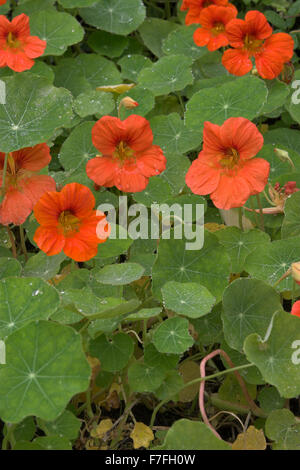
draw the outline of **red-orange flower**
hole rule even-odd
[[[233,8],[212,5],[202,10],[199,16],[199,23],[201,24],[201,28],[199,28],[195,31],[193,36],[195,44],[199,46],[207,46],[209,51],[214,51],[224,46],[228,45],[229,41],[225,30],[226,26],[231,20],[237,16],[238,12],[235,7]]]
[[[55,190],[56,185],[54,179],[49,176],[39,174],[40,170],[47,166],[51,162],[50,148],[45,144],[38,144],[38,145],[13,152],[8,155],[6,176],[5,177],[5,187],[2,188],[5,154],[0,152],[0,193],[3,198],[0,208],[0,224],[7,225],[11,223],[18,225],[23,224],[31,212],[35,204],[44,193],[46,191]]]
[[[292,307],[291,314],[296,316],[300,317],[300,301],[296,301],[293,305]]]
[[[272,28],[267,21],[266,17],[260,11],[250,11],[245,15],[245,20],[234,19],[226,25],[226,31],[230,45],[235,49],[230,49],[224,52],[222,62],[224,66],[231,74],[239,76],[247,74],[253,67],[251,57],[255,58],[256,67],[260,76],[265,79],[274,79],[281,73],[284,67],[284,63],[290,61],[293,55],[294,42],[291,36],[286,33],[280,33],[272,34]]]
[[[180,10],[188,10],[187,14],[185,18],[185,24],[188,25],[195,23],[200,23],[199,18],[200,13],[206,8],[212,5],[224,6],[232,8],[236,10],[234,6],[230,4],[228,0],[184,0]]]
[[[160,147],[156,145],[152,145],[153,137],[149,122],[143,117],[136,115],[132,115],[123,121],[115,117],[107,116],[102,117],[94,126],[92,130],[92,140],[95,147],[100,151],[102,155],[92,159],[87,163],[86,170],[88,177],[94,181],[97,185],[108,187],[116,186],[120,190],[126,192],[139,192],[145,189],[149,181],[149,177],[157,175],[164,171],[166,166],[166,159]]]
[[[270,164],[266,160],[259,158],[254,158],[263,145],[263,137],[257,129],[255,125],[248,120],[241,118],[230,118],[220,126],[205,121],[203,139],[203,149],[199,154],[198,158],[193,162],[186,175],[186,183],[193,193],[201,195],[209,194],[216,207],[222,209],[229,209],[243,206],[250,195],[258,194],[263,190],[267,182],[270,168]]]
[[[105,214],[94,211],[95,199],[89,188],[77,183],[69,183],[59,192],[48,192],[44,194],[34,207],[34,214],[40,226],[35,232],[34,239],[40,249],[50,256],[60,253],[62,249],[67,256],[79,262],[87,261],[95,256],[98,250],[98,244],[105,242],[110,233],[110,226],[106,221]],[[97,236],[97,228],[100,221],[103,226],[101,238],[100,239],[99,230]]]
[[[36,36],[30,36],[29,18],[26,14],[22,14],[15,17],[11,22],[3,15],[0,16],[0,67],[4,67],[7,66],[16,72],[20,72],[31,69],[34,64],[34,59],[42,55],[46,47],[46,41],[40,39]]]
[[[0,6],[5,4],[7,1],[8,0],[0,0]]]

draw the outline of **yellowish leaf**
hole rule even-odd
[[[154,439],[154,435],[151,429],[143,423],[141,422],[136,422],[136,423],[133,430],[130,435],[133,441],[135,450],[141,447],[149,448],[150,442]]]
[[[246,432],[242,433],[238,435],[236,440],[232,445],[232,450],[266,450],[266,440],[262,429],[258,430],[253,426],[249,426]]]
[[[133,83],[129,83],[131,84],[122,84],[106,86],[100,86],[96,88],[97,91],[110,92],[116,93],[117,94],[121,94],[129,90],[135,86],[137,86]]]
[[[103,419],[105,420],[101,420],[97,427],[91,431],[91,435],[92,437],[102,439],[107,432],[112,428],[113,424],[114,423],[110,420],[112,419]]]

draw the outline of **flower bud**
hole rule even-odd
[[[300,262],[294,262],[296,263],[292,263],[291,268],[292,276],[296,283],[300,284]]]
[[[131,109],[136,107],[139,106],[139,103],[135,101],[131,98],[128,96],[127,96],[121,100],[120,105],[120,106],[124,106],[127,109]]]

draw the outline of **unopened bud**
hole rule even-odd
[[[291,158],[290,157],[288,152],[282,149],[276,148],[274,148],[274,151],[276,155],[280,160],[284,162],[288,162],[293,169],[295,169],[295,166]]]
[[[296,263],[292,263],[291,268],[292,276],[296,283],[300,284],[300,262],[294,262]]]
[[[139,106],[139,103],[135,101],[131,98],[128,96],[127,96],[121,100],[120,105],[120,106],[124,106],[127,109],[131,109],[136,107]]]

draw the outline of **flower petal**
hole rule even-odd
[[[249,56],[248,52],[241,49],[229,49],[224,52],[222,59],[222,64],[228,71],[230,73],[237,76],[242,76],[246,74],[251,70],[253,66]]]
[[[185,180],[187,185],[191,190],[194,194],[205,195],[209,194],[214,191],[217,187],[219,183],[220,177],[220,170],[209,165],[209,160],[205,157],[203,152],[200,153],[197,159],[193,161],[186,175]]]
[[[147,149],[152,145],[153,139],[153,134],[150,126],[149,121],[141,116],[133,114],[123,121],[125,128],[126,137],[125,135],[125,141],[129,147],[138,152],[141,152]]]
[[[65,239],[63,235],[59,233],[55,227],[50,227],[40,226],[36,231],[33,239],[40,249],[44,252],[49,256],[55,255],[60,253],[63,249],[65,244]]]
[[[229,149],[232,148],[237,150],[241,159],[248,159],[254,157],[262,148],[264,140],[262,134],[258,130],[255,124],[244,118],[241,117],[237,118],[228,118],[221,127],[220,133],[222,142],[225,148]]]
[[[110,187],[115,184],[115,177],[118,171],[118,167],[117,163],[108,157],[95,157],[87,162],[86,169],[87,176],[93,181],[100,186]]]

